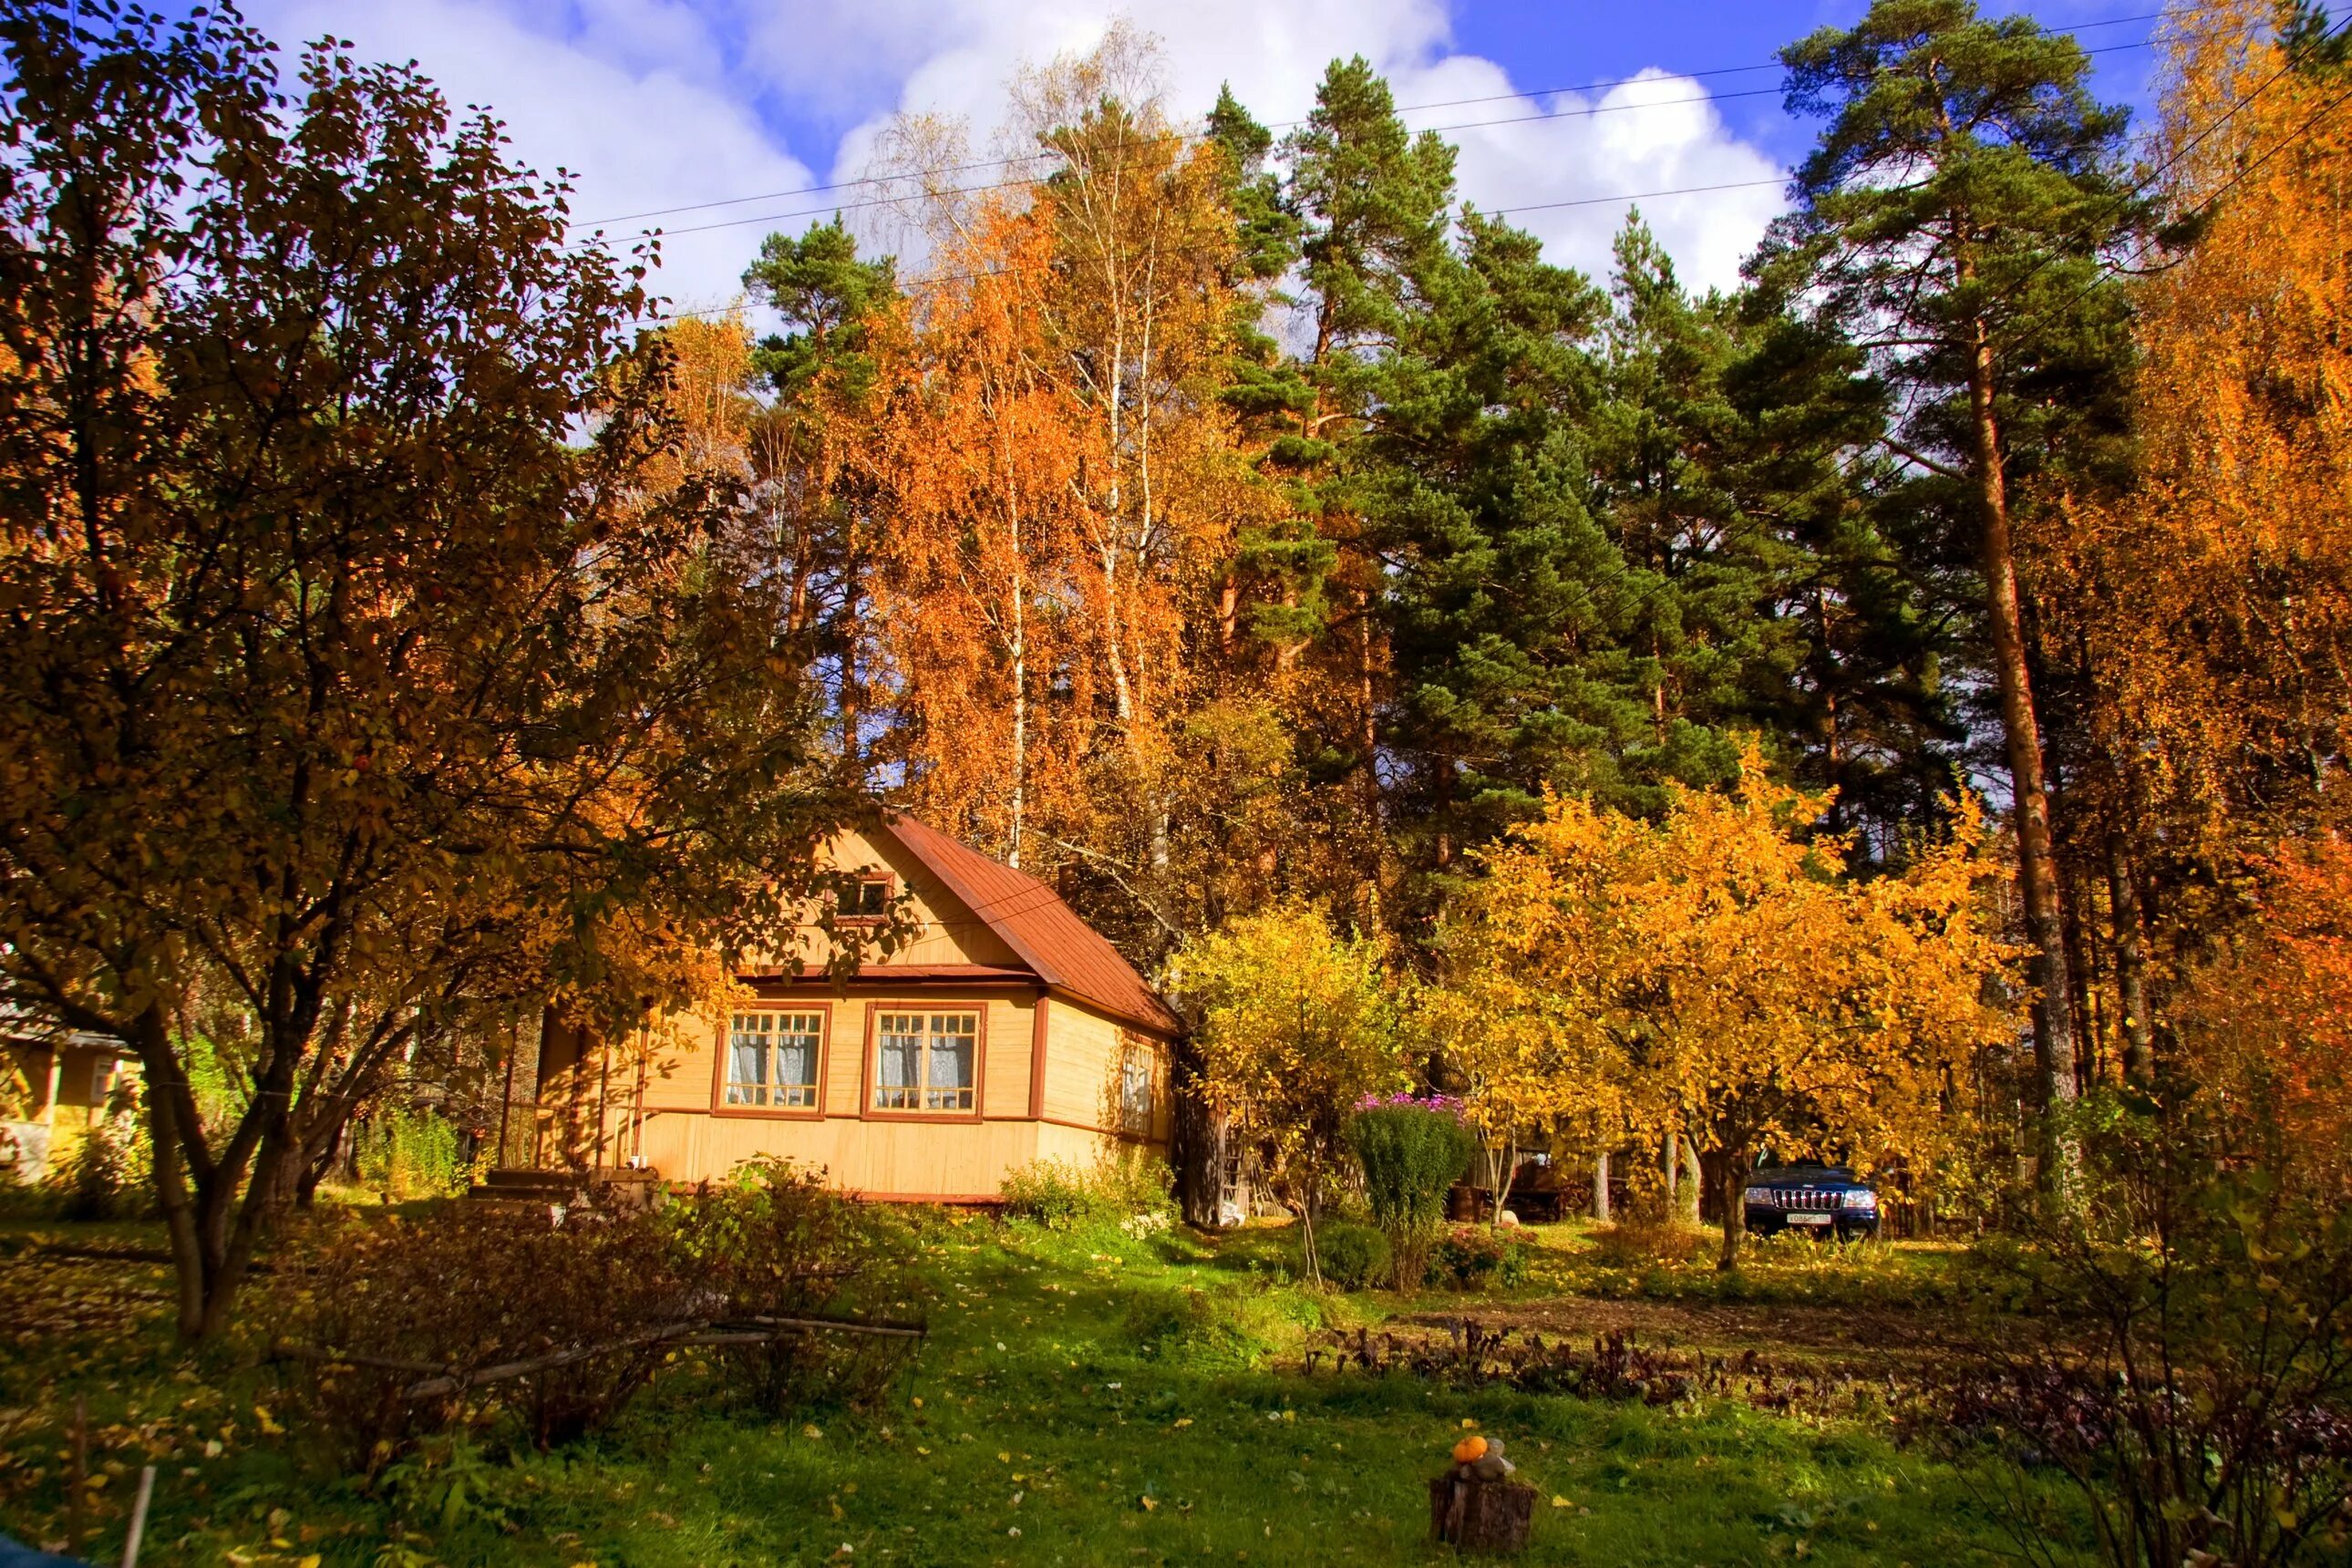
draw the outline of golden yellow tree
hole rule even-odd
[[[1184,950],[1177,983],[1200,1012],[1198,1090],[1225,1118],[1234,1136],[1264,1152],[1300,1216],[1309,1276],[1320,1279],[1313,1226],[1347,1158],[1344,1130],[1348,1117],[1364,1097],[1404,1087],[1409,1077],[1400,1048],[1396,1007],[1374,942],[1340,935],[1319,910],[1292,902],[1238,919]]]
[[[1955,1131],[1956,1089],[1978,1052],[2013,1040],[2011,1020],[1985,1005],[1986,983],[2012,954],[1988,931],[1979,911],[1981,885],[2000,874],[1972,805],[1948,843],[1921,850],[1905,872],[1862,882],[1844,876],[1847,844],[1836,835],[1806,835],[1827,803],[1771,782],[1752,745],[1733,794],[1675,790],[1663,819],[1648,822],[1555,797],[1542,817],[1477,857],[1485,873],[1460,902],[1453,931],[1457,1043],[1479,1084],[1471,1096],[1486,1125],[1570,1117],[1645,1142],[1675,1131],[1718,1156],[1725,1268],[1735,1266],[1744,1227],[1742,1193],[1759,1153],[1837,1152],[1865,1167],[1895,1158],[1929,1163]]]
[[[1234,220],[1222,200],[1220,153],[1175,131],[1158,102],[1150,48],[1122,26],[1090,55],[1058,59],[1015,80],[1013,117],[1040,178],[1033,187],[985,195],[917,183],[911,200],[932,256],[895,348],[877,466],[896,499],[882,624],[908,726],[904,749],[919,805],[1034,868],[1084,859],[1139,896],[1168,860],[1171,819],[1181,799],[1171,765],[1188,715],[1213,694],[1197,672],[1187,632],[1206,623],[1234,522],[1253,483],[1214,385],[1233,315],[1227,274]],[[898,135],[906,162],[952,162],[953,130],[910,123]]]

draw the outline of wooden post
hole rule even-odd
[[[151,1505],[157,1468],[151,1464],[142,1468],[121,1562],[121,1568],[137,1568]]]
[[[70,1434],[66,1521],[67,1553],[79,1553],[84,1529],[83,1509],[87,1493],[88,1469],[88,1415],[86,1395],[77,1394],[75,1398],[73,1422]]]
[[[508,1058],[505,1068],[496,1162],[498,1168],[508,1168],[508,1147],[509,1127],[513,1102],[513,1090],[520,1049],[520,1021],[510,1020],[509,1031]]]
[[[599,1080],[594,1140],[591,1151],[592,1158],[591,1179],[596,1179],[604,1168],[604,1160],[608,1131],[608,1107],[610,1053],[610,1042],[599,1038]]]

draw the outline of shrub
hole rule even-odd
[[[362,1184],[394,1200],[457,1195],[466,1190],[469,1174],[458,1155],[457,1129],[434,1110],[394,1107],[373,1115],[355,1131],[353,1159]]]
[[[1324,1277],[1343,1289],[1354,1290],[1389,1282],[1394,1279],[1392,1253],[1389,1241],[1380,1231],[1360,1225],[1333,1224],[1319,1230],[1316,1239]]]
[[[1431,1248],[1444,1225],[1445,1196],[1476,1152],[1476,1140],[1449,1100],[1374,1099],[1362,1102],[1348,1125],[1349,1142],[1363,1168],[1366,1199],[1373,1222],[1389,1241],[1397,1287],[1407,1289],[1419,1283],[1426,1272]]]
[[[877,1211],[824,1186],[821,1173],[779,1159],[747,1162],[722,1185],[667,1211],[679,1260],[697,1287],[698,1315],[750,1324],[767,1319],[836,1317],[848,1304],[893,1300],[897,1277],[883,1234],[887,1223]],[[811,1331],[761,1343],[721,1347],[717,1353],[732,1373],[728,1383],[761,1411],[773,1415],[820,1397],[857,1400],[871,1395],[895,1370],[909,1341]]]
[[[1634,1215],[1603,1228],[1595,1236],[1595,1260],[1606,1266],[1636,1271],[1657,1265],[1687,1266],[1716,1246],[1706,1234],[1671,1218],[1651,1215]]]
[[[1426,1282],[1458,1289],[1479,1289],[1491,1284],[1516,1285],[1525,1278],[1528,1262],[1525,1244],[1480,1226],[1454,1226],[1437,1242],[1428,1258]]]
[[[1227,1291],[1211,1292],[1189,1289],[1171,1294],[1155,1294],[1140,1298],[1129,1310],[1126,1328],[1144,1355],[1169,1364],[1202,1372],[1249,1371],[1277,1348],[1286,1327],[1275,1304],[1264,1298]]]
[[[415,1221],[392,1217],[340,1226],[278,1276],[275,1317],[296,1344],[359,1358],[354,1363],[309,1361],[299,1393],[310,1418],[354,1467],[372,1476],[426,1436],[451,1426],[487,1425],[509,1411],[541,1448],[603,1428],[652,1377],[671,1352],[650,1331],[691,1318],[698,1303],[660,1217],[573,1209],[553,1223],[549,1211],[464,1205]],[[468,1380],[488,1368],[633,1339],[637,1342],[477,1388]],[[432,1381],[426,1366],[445,1368],[455,1385],[419,1398],[409,1391]]]
[[[2208,1107],[2185,1095],[2169,1105],[2099,1095],[2078,1107],[2084,1152],[2078,1205],[2024,1223],[2025,1235],[1990,1241],[1975,1258],[1985,1297],[1974,1356],[1937,1392],[1930,1433],[1973,1459],[1986,1447],[2015,1468],[2019,1482],[2001,1489],[2008,1523],[2020,1541],[2041,1540],[2047,1525],[2033,1479],[2062,1475],[2093,1510],[2099,1561],[2118,1568],[2342,1563],[2352,1530],[2352,1220],[2336,1190],[2309,1191],[2231,1158],[2262,1140],[2247,1134],[2243,1107]]]
[[[1165,1227],[1171,1215],[1171,1173],[1165,1161],[1140,1150],[1104,1154],[1091,1168],[1055,1157],[1042,1158],[1008,1173],[1000,1190],[1007,1217],[1031,1220],[1055,1230],[1070,1230],[1090,1223],[1115,1223],[1137,1236]]]
[[[150,1212],[152,1194],[151,1141],[132,1075],[120,1074],[104,1118],[90,1124],[54,1163],[47,1179],[57,1196],[57,1211],[60,1218],[77,1221],[100,1221],[141,1216]]]

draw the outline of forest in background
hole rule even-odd
[[[2340,451],[2344,37],[2320,11],[2221,3],[2166,18],[2161,113],[2144,130],[2085,93],[2086,58],[2070,37],[1946,0],[1884,0],[1853,30],[1826,29],[1785,50],[1790,108],[1822,132],[1737,292],[1693,295],[1635,211],[1605,279],[1546,264],[1532,237],[1458,201],[1450,145],[1408,129],[1364,60],[1333,62],[1307,121],[1278,139],[1227,93],[1201,119],[1156,92],[1150,41],[1129,31],[1010,85],[1032,179],[976,178],[958,126],[903,121],[882,171],[924,260],[866,256],[841,220],[765,241],[744,282],[787,330],[759,339],[738,312],[671,324],[702,461],[744,477],[761,538],[815,647],[830,752],[851,778],[1052,882],[1149,972],[1220,926],[1302,900],[1424,976],[1445,972],[1445,910],[1478,877],[1478,856],[1560,796],[1654,821],[1678,787],[1730,789],[1751,742],[1773,777],[1827,797],[1819,823],[1859,876],[1900,871],[1949,837],[1970,793],[1990,797],[2014,874],[1991,896],[2032,1040],[1982,1050],[1967,1089],[1994,1121],[2169,1068],[2280,1104],[2318,1147],[2340,1140],[2345,666],[2347,544]]]

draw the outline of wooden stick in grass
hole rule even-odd
[[[121,1568],[136,1568],[141,1550],[156,1475],[156,1466],[151,1464],[143,1466],[133,1508]]]

